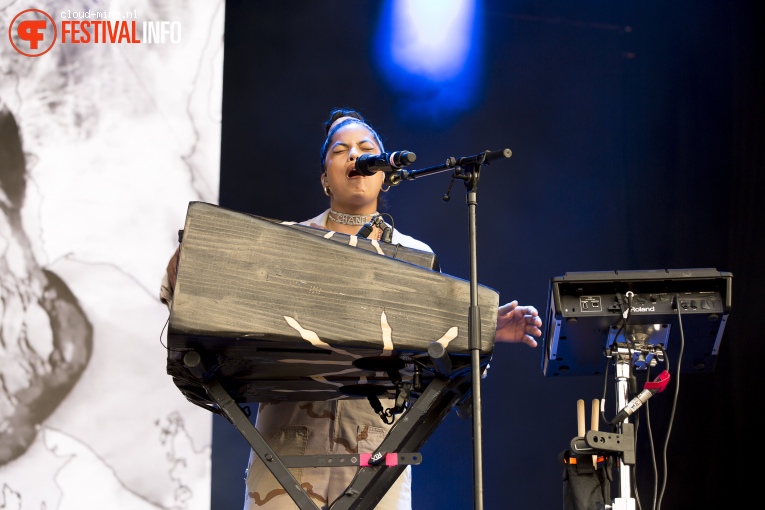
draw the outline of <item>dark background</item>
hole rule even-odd
[[[759,199],[763,178],[763,39],[753,1],[723,2],[715,0],[578,2],[484,0],[482,58],[471,77],[481,93],[471,108],[434,119],[410,107],[406,91],[390,92],[373,60],[372,39],[383,2],[344,0],[315,2],[226,0],[222,159],[220,206],[273,218],[302,221],[321,212],[328,205],[319,182],[319,155],[325,118],[333,107],[352,107],[361,111],[382,136],[387,149],[416,151],[418,168],[438,165],[450,158],[510,147],[512,158],[484,168],[477,193],[478,281],[499,291],[501,303],[516,299],[545,313],[549,278],[576,271],[712,268],[733,273],[733,305],[714,374],[682,374],[671,432],[666,427],[673,396],[664,392],[650,401],[650,415],[662,417],[653,431],[658,456],[667,441],[668,478],[662,508],[733,507],[758,495],[758,369],[763,356],[757,297],[763,283],[762,213]],[[562,508],[561,468],[556,458],[576,434],[576,399],[601,398],[605,380],[598,376],[559,378],[542,376],[542,348],[496,344],[490,374],[482,383],[484,500],[485,508]],[[449,185],[449,172],[399,184],[387,196],[398,229],[430,244],[445,273],[469,279],[466,188],[456,181],[448,203],[441,200]],[[473,508],[472,423],[451,413],[423,448],[423,464],[414,468],[414,509]],[[219,510],[242,508],[248,446],[233,426],[216,415],[214,424],[212,508]],[[639,437],[637,472],[642,509],[652,508],[654,475],[645,437]],[[613,399],[607,403],[609,417],[614,414]]]

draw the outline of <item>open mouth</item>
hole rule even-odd
[[[358,177],[363,176],[356,169],[355,164],[349,168],[347,175],[348,178]]]

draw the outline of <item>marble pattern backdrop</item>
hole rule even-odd
[[[162,274],[173,251],[190,201],[218,202],[224,15],[224,1],[94,1],[80,3],[0,1],[0,228],[0,508],[11,510],[46,509],[207,509],[210,505],[212,415],[187,401],[166,373],[165,324],[169,313],[158,297]],[[57,44],[46,54],[32,59],[17,52],[9,42],[7,28],[16,15],[29,8],[45,10],[60,25],[62,9],[135,13],[140,37],[141,22],[178,22],[181,41],[161,44]]]

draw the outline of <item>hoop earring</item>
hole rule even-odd
[[[383,185],[381,188],[381,192],[386,193],[390,190],[391,186],[389,185],[383,184]]]
[[[326,196],[330,197],[331,195],[331,190],[327,183],[327,179],[326,170],[322,175],[322,180],[323,190]]]

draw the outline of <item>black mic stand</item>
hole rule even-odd
[[[486,165],[495,160],[512,156],[509,148],[501,151],[485,151],[476,155],[457,159],[452,157],[448,158],[445,164],[418,170],[409,170],[401,169],[386,176],[386,182],[390,185],[396,185],[404,181],[453,169],[452,178],[464,180],[467,191],[468,218],[469,224],[470,275],[469,279],[470,289],[470,305],[468,315],[468,337],[471,362],[473,449],[474,499],[474,510],[483,510],[482,437],[480,381],[481,323],[478,301],[476,220],[477,190],[481,166]],[[448,194],[443,198],[448,201]]]

